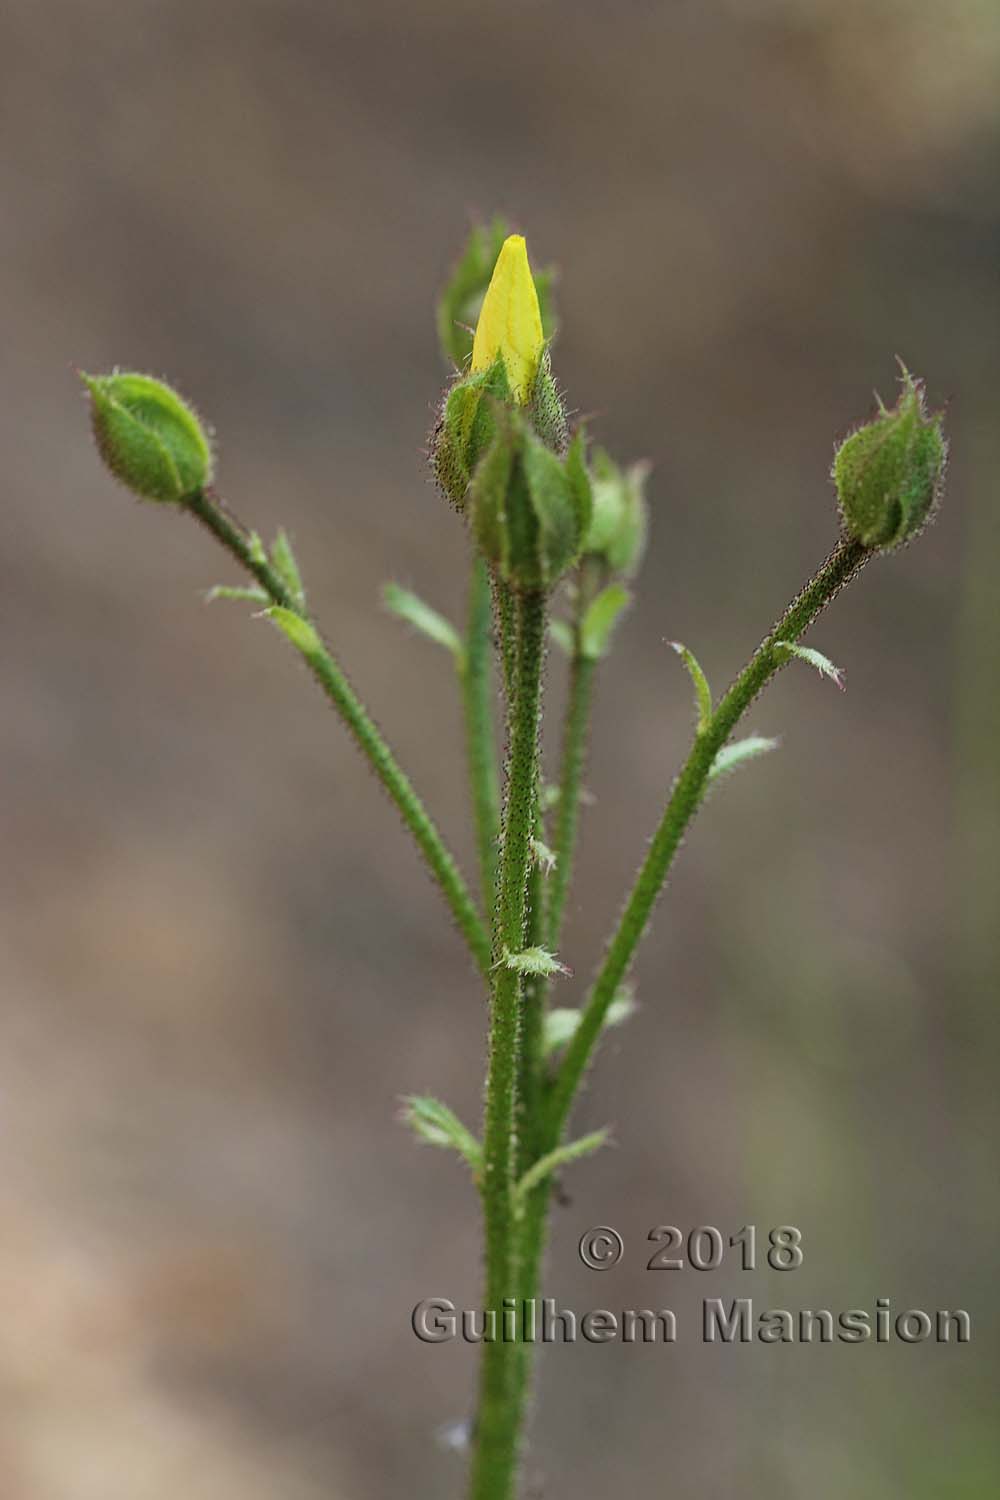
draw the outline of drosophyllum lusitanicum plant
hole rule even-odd
[[[840,521],[815,501],[817,531],[831,530],[833,547],[721,697],[715,698],[692,650],[674,643],[693,684],[696,714],[690,753],[665,793],[665,807],[581,1008],[560,1005],[562,919],[572,878],[594,685],[644,551],[647,523],[646,466],[619,467],[579,426],[571,431],[551,366],[550,273],[531,272],[524,239],[497,223],[475,229],[440,301],[437,331],[455,374],[442,397],[429,448],[433,473],[469,543],[468,611],[459,629],[414,595],[391,584],[385,591],[386,606],[452,655],[463,710],[471,808],[478,859],[478,899],[313,618],[290,540],[280,528],[271,546],[237,519],[214,487],[212,448],[197,414],[166,384],[135,372],[85,378],[98,448],[109,469],[133,494],[194,516],[250,576],[247,584],[215,587],[209,597],[243,600],[277,627],[305,662],[398,810],[467,947],[489,1006],[484,1119],[478,1135],[436,1098],[407,1096],[404,1116],[421,1139],[459,1154],[471,1173],[482,1206],[485,1270],[480,1383],[469,1435],[471,1500],[510,1500],[516,1493],[534,1344],[521,1336],[530,1318],[501,1316],[538,1298],[549,1208],[555,1179],[606,1141],[606,1131],[571,1137],[572,1108],[605,1028],[625,1021],[632,1009],[629,972],[680,841],[717,780],[774,747],[771,739],[732,737],[748,706],[779,670],[796,659],[839,681],[837,668],[801,639],[820,613],[876,554],[894,550],[921,532],[940,498],[946,456],[941,417],[927,412],[922,385],[903,368],[899,397],[840,443],[832,465]],[[558,776],[546,783],[540,769],[542,690],[549,637],[568,657],[568,704],[560,732]],[[495,718],[502,717],[504,750],[498,762]]]

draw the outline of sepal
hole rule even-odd
[[[492,442],[473,474],[467,504],[474,535],[487,561],[509,585],[521,592],[549,590],[572,565],[579,554],[586,518],[586,508],[563,459],[546,447],[523,417],[510,409],[497,412],[497,428]]]

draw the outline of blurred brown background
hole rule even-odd
[[[993,0],[713,0],[700,4],[430,4],[8,0],[0,28],[4,695],[0,1267],[0,1495],[9,1500],[366,1500],[461,1493],[461,1465],[434,1433],[469,1410],[475,1351],[418,1345],[407,1320],[419,1297],[478,1298],[477,1204],[459,1166],[414,1144],[392,1118],[403,1091],[439,1093],[471,1121],[480,1107],[484,1014],[473,973],[390,809],[279,637],[237,605],[204,606],[202,589],[236,573],[193,526],[116,491],[93,455],[71,363],[168,373],[218,427],[223,493],[252,524],[293,532],[320,618],[468,868],[471,864],[455,693],[447,662],[379,609],[380,582],[395,577],[455,616],[463,609],[466,539],[425,478],[421,449],[444,371],[434,342],[432,300],[475,212],[507,211],[538,260],[562,263],[557,374],[616,455],[652,459],[653,532],[640,595],[601,683],[578,890],[565,949],[580,994],[690,733],[689,687],[665,639],[685,639],[720,688],[832,540],[831,443],[894,384],[898,352],[948,407],[954,459],[941,521],[917,547],[874,567],[811,637],[848,672],[845,696],[804,668],[787,671],[747,724],[782,736],[782,750],[722,786],[691,835],[637,971],[642,1010],[605,1051],[578,1119],[615,1124],[618,1148],[576,1169],[555,1231],[548,1290],[573,1307],[673,1305],[688,1329],[703,1295],[755,1295],[758,1305],[967,1307],[975,1325],[971,1347],[762,1348],[554,1348],[545,1357],[529,1472],[551,1499],[645,1493],[803,1497],[979,1497],[997,1492],[995,1297],[997,1000],[1000,365],[1000,18]],[[797,1223],[806,1264],[795,1276],[644,1272],[649,1227]],[[627,1260],[602,1278],[576,1262],[579,1233],[602,1222],[622,1230]]]

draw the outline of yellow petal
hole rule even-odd
[[[514,399],[522,404],[527,400],[536,375],[544,346],[544,340],[539,305],[523,236],[511,234],[502,245],[485,297],[475,333],[471,366],[472,371],[484,371],[490,368],[499,353],[502,357]]]

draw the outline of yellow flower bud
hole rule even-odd
[[[503,243],[483,303],[474,338],[471,367],[472,372],[489,371],[499,354],[502,359],[514,400],[523,405],[529,400],[544,348],[544,338],[538,298],[528,260],[524,236],[510,235]]]

